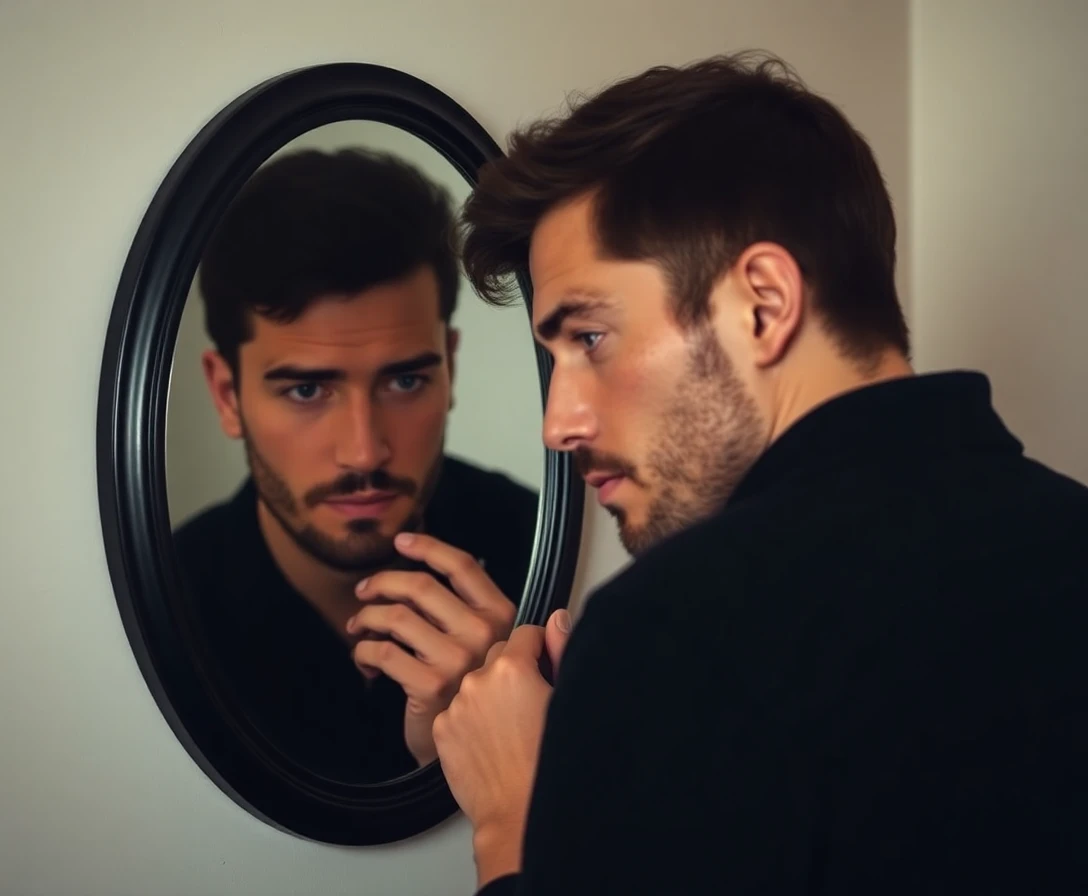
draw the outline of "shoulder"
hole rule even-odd
[[[501,471],[483,468],[475,464],[452,455],[446,455],[443,464],[443,485],[461,491],[476,491],[480,499],[487,501],[499,500],[522,505],[535,504],[538,497],[537,491],[520,483]]]
[[[654,546],[597,588],[587,600],[585,616],[591,618],[600,616],[612,622],[612,617],[651,614],[659,618],[661,613],[685,617],[710,609],[716,613],[738,606],[756,582],[761,567],[759,531],[763,528],[759,515],[750,513],[746,507],[743,512],[724,511],[706,520],[684,529]]]
[[[255,519],[256,494],[248,480],[230,498],[207,508],[188,518],[173,531],[173,543],[183,569],[195,564],[199,566],[206,565],[211,557],[226,549],[227,543],[236,538],[249,518]]]
[[[432,502],[431,511],[435,524],[444,529],[452,525],[458,529],[477,521],[486,528],[491,538],[503,537],[503,530],[517,542],[535,534],[538,507],[538,493],[502,472],[483,468],[462,459],[446,455],[441,480]]]
[[[726,756],[738,731],[752,739],[758,727],[764,744],[771,735],[769,718],[759,715],[746,658],[755,647],[744,645],[746,606],[759,597],[745,551],[720,539],[724,522],[716,519],[685,530],[642,555],[588,597],[561,659],[547,724],[557,726],[548,743],[559,742],[564,753],[573,752],[583,764],[591,753],[601,764],[595,773],[600,779],[617,774],[616,757],[621,755],[631,775],[640,775],[657,763],[687,769],[713,751]],[[551,763],[567,770],[562,759],[552,755]]]

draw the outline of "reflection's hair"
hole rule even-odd
[[[215,228],[201,261],[199,277],[208,336],[236,373],[239,345],[251,337],[253,312],[280,323],[296,320],[314,300],[333,294],[351,294],[407,276],[426,264],[433,268],[439,284],[440,317],[448,323],[456,307],[459,276],[453,214],[448,193],[410,165],[392,155],[358,149],[346,149],[330,153],[311,149],[285,155],[266,164],[246,183]]]
[[[705,318],[712,286],[749,244],[765,240],[783,245],[795,258],[813,295],[814,306],[847,353],[866,361],[889,345],[909,354],[909,339],[895,284],[896,226],[890,198],[869,146],[834,105],[809,91],[788,65],[770,54],[740,53],[678,67],[660,66],[615,84],[572,108],[568,116],[535,122],[511,138],[508,155],[487,163],[463,212],[464,267],[475,288],[487,300],[501,305],[511,298],[505,276],[527,263],[531,236],[541,217],[568,199],[593,196],[597,237],[607,258],[656,261],[667,276],[678,322],[692,325]]]

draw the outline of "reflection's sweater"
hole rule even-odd
[[[384,676],[368,683],[355,667],[348,645],[286,580],[276,566],[258,527],[255,485],[248,479],[229,501],[204,511],[180,527],[174,538],[185,584],[192,625],[201,642],[212,676],[226,703],[243,713],[269,749],[314,775],[340,782],[362,784],[391,780],[417,767],[403,740],[405,696],[399,685]],[[447,456],[438,486],[426,510],[427,533],[484,560],[486,571],[505,595],[519,601],[528,571],[536,525],[537,497],[533,492],[503,476]]]

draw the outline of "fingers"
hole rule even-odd
[[[447,634],[481,657],[495,640],[505,637],[513,623],[515,608],[502,598],[506,606],[489,612],[476,611],[444,587],[431,574],[420,572],[384,571],[361,583],[355,591],[360,601],[390,600],[411,605],[438,630]],[[353,634],[359,631],[361,615],[357,614],[349,621],[348,632]]]
[[[499,668],[511,669],[516,666],[537,668],[537,660],[544,647],[544,629],[538,626],[524,625],[515,629],[508,641],[498,641],[488,650],[485,661],[481,667],[464,676],[461,687],[467,686],[471,689],[477,687]]]
[[[555,673],[546,646],[546,631],[543,627],[531,625],[522,625],[514,630],[506,646],[491,668],[497,669],[505,664],[504,670],[519,676],[526,675],[538,679],[551,686],[555,679]]]
[[[529,625],[521,625],[513,630],[502,655],[515,659],[522,659],[529,660],[535,665],[545,648],[545,629],[539,626]]]
[[[484,662],[483,667],[486,668],[493,663],[496,658],[502,654],[506,646],[507,641],[497,641],[488,651]]]
[[[365,607],[352,618],[349,630],[354,631],[364,630],[389,635],[415,652],[417,659],[425,665],[433,666],[447,673],[462,673],[473,665],[473,652],[455,640],[445,635],[405,604],[393,603],[389,604],[372,604]]]
[[[407,557],[423,562],[448,579],[456,592],[468,605],[478,610],[490,610],[498,606],[511,604],[506,596],[502,594],[472,555],[427,535],[415,533],[401,533],[395,540],[397,550]]]
[[[553,677],[558,674],[562,655],[569,639],[572,626],[572,622],[569,612],[563,608],[554,612],[548,620],[545,630],[545,641],[548,655],[550,659]]]
[[[424,704],[442,703],[447,682],[440,672],[408,654],[393,641],[358,641],[353,651],[353,659],[357,667],[365,674],[367,669],[377,669],[402,686],[409,699]]]
[[[460,599],[453,595],[427,572],[382,571],[359,583],[355,590],[357,598],[362,601],[403,603],[410,605],[442,631],[448,631],[466,618],[472,615],[471,611]],[[349,632],[353,631],[349,624]]]

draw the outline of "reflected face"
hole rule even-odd
[[[629,553],[639,555],[657,542],[718,511],[762,451],[768,430],[756,403],[735,373],[710,324],[681,327],[672,315],[666,279],[661,269],[652,263],[607,260],[600,257],[588,200],[579,200],[554,209],[542,219],[531,241],[530,266],[534,292],[533,315],[537,338],[555,359],[544,425],[544,440],[551,449],[574,452],[580,473],[598,492],[599,501],[618,520],[621,538]]]
[[[226,434],[245,441],[248,462],[263,506],[299,545],[330,567],[352,571],[365,569],[392,555],[392,538],[403,529],[416,528],[440,473],[446,421],[451,402],[453,357],[457,335],[440,319],[437,280],[429,267],[406,278],[352,295],[322,297],[291,323],[279,323],[254,315],[252,339],[240,345],[237,384],[223,358],[212,351],[205,355],[205,372]]]

